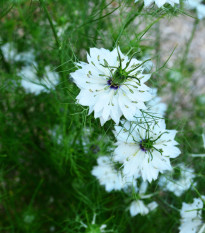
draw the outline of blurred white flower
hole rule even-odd
[[[143,201],[139,200],[135,201],[133,201],[130,206],[130,213],[132,217],[136,216],[138,214],[144,215],[148,214],[148,213],[156,208],[157,208],[158,204],[155,202],[154,201],[150,203],[147,205],[145,205]]]
[[[134,201],[131,204],[129,208],[131,216],[133,217],[137,215],[138,214],[145,215],[152,211],[156,208],[157,208],[158,204],[154,201],[150,203],[147,205],[141,200],[140,199],[146,199],[151,197],[153,195],[145,195],[147,189],[148,183],[146,182],[142,182],[139,189],[139,199]]]
[[[175,2],[177,4],[179,4],[179,0],[144,0],[144,6],[147,7],[149,6],[153,3],[155,3],[159,8],[163,6],[163,5],[167,3],[173,6],[174,6]],[[140,0],[135,0],[135,2],[137,2]]]
[[[93,167],[92,174],[93,175],[99,180],[100,184],[105,186],[106,191],[109,192],[113,190],[117,190],[126,189],[128,185],[129,186],[136,186],[136,182],[134,178],[126,178],[122,176],[121,172],[115,169],[113,161],[107,156],[102,156],[97,159],[97,161],[98,165]]]
[[[170,158],[175,158],[180,155],[180,151],[177,146],[178,144],[174,139],[177,132],[176,130],[166,130],[165,120],[160,120],[148,123],[137,121],[139,122],[134,122],[122,121],[123,127],[119,126],[115,126],[115,136],[117,140],[117,147],[114,152],[114,160],[123,164],[123,174],[126,176],[142,176],[144,181],[148,180],[150,182],[157,179],[159,172],[163,173],[166,170],[172,170],[172,167],[170,163]]]
[[[202,226],[202,215],[203,201],[199,198],[194,198],[194,202],[192,204],[188,204],[184,202],[183,203],[182,208],[180,212],[181,218],[181,224],[179,228],[180,232],[181,233],[198,233],[198,231],[201,224]],[[202,196],[203,200],[205,197],[203,196]]]
[[[185,2],[184,0],[185,6],[187,9],[194,10],[194,9],[196,10],[198,19],[200,19],[200,20],[204,18],[205,18],[205,5],[203,4],[203,0],[186,0]]]
[[[33,66],[24,66],[18,73],[18,77],[19,75],[22,79],[21,84],[27,92],[29,92],[33,93],[38,94],[45,89],[44,88],[44,87],[37,83],[35,83],[39,81],[38,80],[35,67]]]
[[[158,207],[158,206],[157,202],[154,201],[152,202],[147,205],[149,210],[152,211]]]
[[[11,42],[7,42],[7,43],[1,46],[1,49],[5,59],[7,62],[11,62],[15,61],[15,56],[16,58],[17,51],[14,45],[15,44]]]
[[[160,178],[158,185],[164,189],[162,190],[167,190],[174,193],[177,196],[181,196],[184,192],[190,188],[194,178],[195,178],[194,170],[191,168],[186,167],[183,163],[182,163],[178,165],[178,167],[180,170],[180,176],[177,180],[172,178],[171,175],[172,174],[167,174],[166,178],[165,176],[160,177]]]
[[[7,62],[22,62],[27,65],[32,65],[32,63],[35,67],[36,65],[34,51],[33,49],[24,52],[18,53],[14,43],[10,42],[7,42],[7,43],[1,46],[1,47],[4,57]]]
[[[76,64],[81,68],[72,73],[71,76],[78,87],[81,89],[77,99],[79,103],[84,106],[89,106],[89,114],[94,111],[94,118],[100,118],[101,124],[102,125],[110,119],[113,119],[117,125],[122,115],[128,120],[133,120],[135,115],[140,113],[140,109],[146,109],[144,102],[149,101],[152,97],[149,91],[151,89],[144,84],[150,78],[151,74],[143,74],[144,69],[143,65],[144,63],[134,58],[129,59],[129,58],[121,53],[119,48],[116,48],[112,51],[104,49],[91,48],[90,52],[87,56],[88,63],[81,62]]]
[[[45,74],[43,78],[41,79],[38,78],[36,69],[38,65],[37,64],[35,60],[34,50],[30,50],[25,52],[17,53],[14,43],[9,42],[0,47],[7,62],[22,62],[25,64],[17,74],[22,78],[21,85],[25,88],[27,92],[29,92],[33,93],[37,95],[41,92],[47,92],[55,87],[59,81],[59,77],[58,73],[51,70],[50,66],[46,66],[45,69]]]
[[[53,90],[59,81],[59,77],[58,73],[51,71],[51,68],[48,66],[45,67],[45,73],[43,78],[41,79],[38,78],[36,68],[33,66],[26,66],[22,68],[18,74],[22,79],[21,84],[28,93],[33,93],[37,95],[41,92],[49,92],[51,88]]]
[[[130,206],[130,213],[132,217],[136,216],[138,214],[145,215],[149,213],[149,209],[147,207],[144,203],[143,201],[139,200],[137,201],[133,201]]]
[[[34,50],[30,50],[28,51],[19,53],[15,56],[15,60],[16,62],[20,61],[25,63],[23,64],[37,66],[37,62],[36,64],[35,59]]]

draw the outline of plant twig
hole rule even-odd
[[[183,55],[183,57],[181,63],[181,69],[183,70],[186,63],[187,59],[191,44],[194,38],[194,36],[196,32],[197,27],[199,22],[199,19],[196,19],[194,23],[190,37],[188,41],[187,42],[185,51]]]
[[[49,13],[46,7],[45,6],[44,2],[43,0],[39,0],[40,3],[43,8],[47,18],[51,27],[53,34],[55,38],[56,44],[58,48],[59,49],[60,49],[60,45],[58,37],[53,23]]]

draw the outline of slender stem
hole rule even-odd
[[[161,58],[160,53],[160,22],[157,22],[156,25],[156,38],[155,45],[156,59],[156,64],[157,70],[160,65],[160,56]]]
[[[39,0],[39,1],[45,12],[47,18],[51,27],[53,34],[55,38],[56,44],[58,48],[59,49],[60,49],[60,45],[58,37],[53,23],[51,18],[46,7],[45,8],[44,0]]]
[[[56,43],[57,49],[58,47],[58,52],[60,64],[65,64],[64,63],[64,61],[62,55],[62,51],[58,36],[57,37],[57,33],[54,25],[52,21],[52,19],[44,3],[44,0],[39,0],[40,3],[43,8],[45,13],[48,20],[54,36]],[[67,78],[64,72],[63,71],[62,76],[63,83],[67,83]],[[58,66],[60,67],[62,65]]]
[[[186,63],[186,62],[190,48],[192,42],[194,38],[194,36],[196,32],[197,27],[199,22],[199,19],[196,19],[193,26],[191,34],[189,40],[188,40],[186,45],[186,49],[183,55],[183,57],[181,63],[181,69],[183,70]]]
[[[134,21],[137,16],[139,16],[143,8],[144,4],[143,4],[137,9],[139,9],[134,15],[130,16],[123,26],[122,29],[119,34],[115,43],[114,47],[118,47],[117,46],[122,35],[125,29]]]

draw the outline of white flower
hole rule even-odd
[[[14,43],[9,42],[1,46],[1,47],[4,57],[7,62],[23,62],[25,64],[31,64],[35,65],[35,59],[34,50],[32,49],[28,51],[19,53],[18,54]]]
[[[130,206],[130,213],[132,217],[137,215],[138,214],[145,215],[149,213],[149,210],[146,206],[143,201],[139,200],[137,201],[133,201]]]
[[[157,202],[154,201],[152,202],[147,205],[149,210],[152,211],[158,207],[158,206]]]
[[[36,68],[33,66],[24,66],[18,74],[22,79],[21,84],[25,89],[28,93],[33,93],[37,95],[38,94],[41,92],[47,92],[55,87],[59,81],[59,77],[58,73],[51,71],[51,68],[48,66],[45,67],[45,74],[43,78],[41,79],[38,78]]]
[[[17,53],[17,51],[14,45],[14,43],[11,43],[9,42],[1,46],[1,49],[5,59],[7,62],[11,62],[15,60],[15,57]]]
[[[118,124],[121,116],[123,115],[128,120],[133,120],[135,115],[140,113],[139,109],[146,109],[144,102],[149,101],[152,97],[149,91],[151,89],[144,84],[150,78],[151,74],[143,74],[144,68],[142,62],[134,58],[130,59],[124,55],[116,48],[112,51],[104,49],[91,48],[90,52],[87,56],[88,63],[81,62],[76,64],[82,68],[77,70],[71,74],[71,76],[78,87],[81,89],[77,99],[79,103],[84,106],[89,106],[89,114],[94,111],[94,117],[100,119],[102,125],[111,118]]]
[[[150,203],[147,205],[146,206],[142,200],[139,200],[142,199],[146,199],[151,197],[153,195],[145,195],[147,189],[148,183],[146,182],[142,182],[139,189],[139,198],[141,199],[133,201],[130,206],[129,208],[131,216],[133,217],[137,215],[138,214],[145,215],[152,211],[156,208],[157,208],[158,204],[154,201]]]
[[[130,122],[126,121],[122,122],[123,126],[124,127],[118,126],[115,127],[115,135],[117,139],[117,147],[114,152],[114,160],[123,163],[123,174],[126,176],[142,176],[144,181],[148,180],[150,182],[157,179],[159,172],[163,173],[166,170],[172,170],[170,162],[170,158],[176,158],[180,154],[180,150],[175,146],[179,144],[174,140],[177,130],[166,130],[165,121],[161,119],[157,121],[148,123],[140,122]]]
[[[38,80],[35,67],[33,66],[26,66],[22,68],[18,74],[22,79],[21,84],[27,92],[29,92],[33,93],[38,94],[43,90],[44,90],[44,87],[39,84],[35,83],[35,82],[39,81]]]
[[[188,9],[192,9],[190,10],[196,9],[198,19],[200,19],[200,20],[204,18],[205,18],[205,5],[203,4],[203,0],[187,0],[183,3],[185,3],[185,7]]]
[[[180,232],[181,233],[197,233],[201,224],[202,224],[202,215],[203,201],[199,198],[194,198],[194,202],[192,204],[188,204],[183,202],[182,208],[180,212],[181,216],[181,224],[179,228]],[[201,197],[204,198],[204,196]]]
[[[175,2],[177,4],[179,4],[179,0],[144,0],[144,6],[147,7],[149,6],[153,3],[155,3],[159,8],[163,6],[163,5],[167,3],[173,6],[174,6]],[[135,0],[135,2],[137,2],[140,0]]]
[[[180,170],[181,173],[179,179],[177,180],[172,178],[171,175],[172,174],[167,174],[168,177],[162,176],[159,181],[159,186],[163,187],[163,190],[167,190],[174,193],[177,196],[181,196],[184,192],[190,188],[194,178],[195,178],[194,170],[191,168],[186,167],[184,164],[179,164],[178,166]]]
[[[25,52],[19,53],[15,56],[15,61],[18,62],[19,62],[19,61],[24,63],[25,64],[30,65],[37,66],[37,62],[36,64],[35,59],[34,50],[30,50]]]
[[[131,178],[127,179],[122,176],[121,172],[116,170],[114,167],[114,165],[110,158],[106,156],[102,156],[97,159],[98,166],[95,166],[92,171],[92,175],[93,175],[99,180],[100,184],[105,186],[106,191],[109,192],[113,190],[117,190],[126,189],[127,187],[128,186],[133,185],[135,186],[136,184],[134,178]]]

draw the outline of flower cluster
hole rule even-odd
[[[151,198],[154,194],[145,195],[148,185],[147,181],[150,182],[157,179],[160,173],[173,170],[169,159],[178,157],[180,153],[177,142],[175,138],[177,131],[167,129],[164,118],[167,107],[157,95],[157,89],[148,87],[146,82],[150,79],[151,75],[145,72],[146,67],[145,63],[151,59],[140,61],[135,58],[135,54],[130,58],[122,53],[118,47],[111,51],[104,49],[91,48],[90,52],[87,56],[88,63],[82,62],[76,63],[77,70],[71,74],[72,80],[80,88],[80,92],[76,98],[78,103],[89,108],[89,114],[94,113],[94,117],[100,119],[101,126],[111,118],[115,123],[113,132],[117,142],[114,143],[115,148],[111,155],[101,156],[97,159],[97,166],[94,166],[92,173],[105,188],[106,192],[117,191],[123,191],[129,196],[130,204],[129,208],[131,216],[139,214],[144,215],[155,209],[159,205],[154,201],[145,204],[144,199]],[[140,188],[137,187],[140,182]]]
[[[38,64],[36,61],[35,55],[33,50],[30,50],[25,52],[17,53],[17,51],[13,43],[7,43],[2,46],[1,47],[5,60],[11,63],[19,62],[23,64],[23,66],[19,69],[18,69],[17,73],[20,78],[21,82],[21,86],[24,88],[27,93],[32,93],[36,95],[37,95],[42,92],[48,92],[53,89],[55,88],[55,87],[59,82],[59,76],[57,72],[53,71],[51,67],[47,65],[44,69],[44,73],[43,77],[39,79],[38,72]]]

